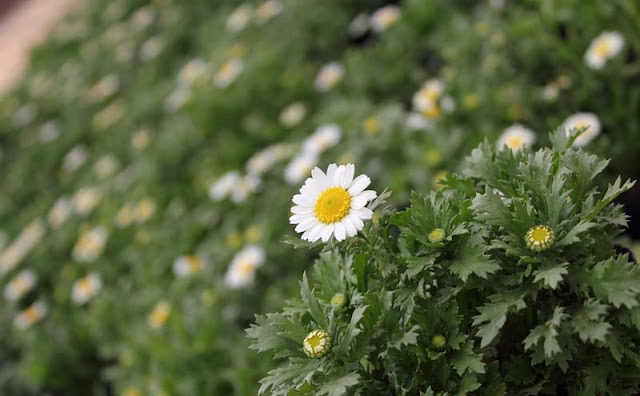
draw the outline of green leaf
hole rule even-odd
[[[542,268],[538,270],[534,271],[534,282],[538,282],[542,281],[544,286],[552,289],[556,289],[559,283],[562,282],[563,276],[568,273],[567,267],[569,263],[563,263],[558,265],[549,265]]]
[[[608,188],[602,200],[598,201],[594,208],[592,210],[585,218],[585,220],[593,220],[599,213],[602,209],[608,205],[621,194],[626,191],[630,189],[635,185],[635,181],[628,180],[621,186],[621,179],[622,178],[618,177],[613,184],[609,184]]]
[[[478,389],[481,385],[478,381],[476,375],[468,373],[462,377],[456,396],[465,396],[474,391]]]
[[[268,390],[270,395],[287,395],[290,389],[299,389],[306,383],[310,383],[313,377],[320,369],[322,361],[317,359],[292,359],[289,365],[277,368],[268,372],[268,375],[260,381],[261,385],[259,389],[259,394],[265,394]]]
[[[474,353],[472,347],[472,343],[468,342],[461,350],[455,352],[452,357],[451,360],[453,366],[461,377],[465,372],[482,374],[485,373],[484,363],[482,361],[482,355]]]
[[[557,340],[558,333],[558,329],[563,321],[567,319],[568,315],[564,311],[564,307],[555,307],[552,318],[545,323],[537,326],[530,332],[523,342],[525,350],[528,350],[535,346],[542,337],[544,340],[544,353],[547,358],[551,358],[556,354],[561,352],[561,348]]]
[[[579,274],[580,280],[586,285],[591,287],[597,297],[611,303],[617,308],[623,305],[628,308],[632,308],[639,305],[637,299],[640,292],[640,267],[636,264],[629,261],[627,255],[621,255],[599,263],[592,269]]]
[[[607,335],[612,326],[603,320],[607,313],[608,306],[599,302],[597,299],[589,299],[584,304],[583,308],[574,315],[572,322],[575,331],[583,342],[589,342],[593,343],[596,341],[605,341]]]
[[[359,380],[359,375],[355,372],[353,372],[338,378],[332,378],[321,387],[317,390],[317,395],[339,396],[347,394],[348,388],[352,386],[357,385]]]
[[[574,227],[563,237],[556,243],[556,247],[568,246],[575,243],[580,242],[580,238],[578,236],[582,233],[596,226],[598,224],[588,221],[581,221]]]
[[[301,283],[301,297],[303,302],[308,309],[312,317],[319,326],[327,331],[328,326],[326,317],[317,299],[311,290],[310,290],[307,278],[306,273],[303,273],[303,279]]]
[[[473,325],[478,327],[477,336],[481,338],[481,347],[485,347],[491,343],[505,323],[507,318],[508,313],[512,310],[518,310],[523,309],[526,305],[524,301],[525,293],[505,293],[488,297],[494,301],[478,308],[479,314],[473,318]]]
[[[417,344],[418,330],[420,330],[420,326],[414,325],[410,330],[405,333],[397,340],[392,343],[392,347],[396,348],[396,349],[400,350],[402,346],[413,345]]]
[[[470,275],[474,274],[486,280],[488,274],[496,272],[500,269],[500,265],[489,258],[489,256],[485,254],[485,250],[478,244],[472,243],[470,244],[466,244],[461,247],[461,252],[459,256],[452,260],[449,266],[449,271],[459,277],[465,283]]]

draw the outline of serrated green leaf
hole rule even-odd
[[[326,383],[319,388],[316,395],[323,396],[321,395],[334,396],[341,396],[347,394],[348,388],[358,384],[359,378],[359,373],[353,372],[346,375],[336,378],[332,378],[328,379]]]
[[[452,364],[459,376],[463,376],[465,372],[482,374],[485,373],[484,363],[482,361],[482,356],[473,352],[472,345],[469,341],[464,347],[464,348],[454,353],[451,359]]]
[[[564,307],[555,307],[552,318],[545,323],[537,326],[530,332],[523,342],[525,350],[529,350],[538,343],[541,338],[544,339],[544,353],[547,358],[551,358],[556,354],[561,352],[561,348],[557,340],[558,333],[558,329],[563,321],[567,319],[568,315],[564,311]]]
[[[544,286],[552,289],[556,289],[559,283],[562,282],[563,276],[568,273],[567,267],[569,263],[563,263],[556,265],[549,265],[542,268],[533,272],[534,276],[534,282],[538,282],[542,281]]]
[[[608,306],[595,299],[589,299],[584,304],[583,308],[575,314],[572,320],[572,324],[575,331],[583,342],[605,341],[607,335],[612,326],[607,322],[603,320],[606,315]]]
[[[597,297],[611,303],[617,308],[624,305],[628,308],[632,308],[638,305],[638,297],[640,293],[640,267],[634,263],[630,262],[627,255],[622,255],[601,262],[588,271],[586,271],[578,275],[581,281],[592,289]]]
[[[303,302],[308,309],[312,317],[319,326],[324,329],[328,329],[327,319],[317,299],[311,290],[310,290],[306,273],[303,273],[303,279],[301,283],[301,297]]]
[[[461,249],[460,255],[450,262],[448,269],[451,273],[458,276],[465,283],[471,274],[475,274],[481,278],[486,279],[488,274],[494,273],[500,269],[500,265],[491,259],[486,255],[484,250],[480,245],[473,243],[469,244],[465,244]]]

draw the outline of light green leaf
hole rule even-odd
[[[538,270],[534,271],[534,282],[538,282],[542,281],[544,286],[552,289],[556,289],[559,283],[562,282],[563,276],[568,273],[567,267],[569,263],[563,263],[558,265],[552,265],[546,266]]]
[[[357,385],[359,380],[359,375],[355,372],[353,372],[336,379],[332,378],[321,387],[317,390],[317,395],[337,396],[341,396],[347,394],[348,388],[352,386]]]
[[[461,248],[461,255],[450,262],[449,271],[458,276],[464,283],[472,273],[486,280],[488,274],[496,272],[500,269],[500,265],[494,261],[493,261],[486,255],[484,250],[480,245],[474,243],[466,244]]]
[[[451,361],[459,376],[463,376],[464,372],[484,374],[485,372],[484,364],[482,361],[482,355],[474,353],[472,347],[472,343],[468,342],[461,350],[455,352],[452,357]]]

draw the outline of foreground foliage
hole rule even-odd
[[[594,179],[609,163],[581,150],[567,149],[571,142],[561,130],[551,136],[555,148],[536,151],[497,151],[487,142],[476,148],[466,160],[461,176],[452,175],[437,192],[413,194],[407,210],[378,209],[378,221],[365,226],[363,233],[337,246],[328,246],[301,285],[301,299],[291,301],[281,313],[260,316],[247,332],[257,351],[273,351],[283,364],[262,380],[261,393],[278,395],[299,394],[339,395],[348,394],[494,395],[535,394],[637,394],[640,375],[640,268],[630,255],[618,253],[613,241],[627,222],[620,206],[611,202],[634,183],[617,180],[603,192],[594,186]],[[334,342],[328,354],[312,360],[302,352],[303,338],[314,329],[326,330]],[[542,236],[548,243],[547,249],[533,249],[527,239]],[[544,234],[527,233],[532,229],[542,230]],[[344,295],[338,305],[334,297]]]

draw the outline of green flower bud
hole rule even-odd
[[[331,299],[330,303],[332,307],[341,308],[345,306],[346,304],[346,296],[342,293],[336,293]]]
[[[437,349],[441,349],[445,347],[447,343],[447,339],[442,335],[438,334],[434,336],[433,337],[431,342],[433,347]]]
[[[330,350],[332,345],[332,339],[328,332],[321,329],[311,331],[303,341],[303,348],[306,355],[311,358],[321,358],[325,356]]]
[[[555,243],[555,234],[553,230],[547,226],[539,225],[529,229],[526,235],[525,240],[528,248],[536,252],[540,252],[545,251],[551,248]]]
[[[433,230],[428,234],[428,240],[433,243],[438,243],[442,242],[445,238],[446,234],[444,230],[440,228],[437,228]]]

